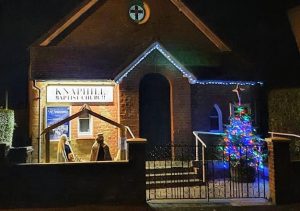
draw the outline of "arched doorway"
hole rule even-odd
[[[171,143],[171,128],[170,105],[170,86],[168,81],[162,74],[152,73],[148,74],[141,80],[139,90],[139,98],[140,130],[140,136],[146,138],[147,138],[147,148],[150,149],[157,145],[163,145]]]

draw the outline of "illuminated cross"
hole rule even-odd
[[[141,20],[144,18],[144,11],[142,7],[138,5],[134,5],[130,8],[130,12],[129,12],[131,17],[136,21],[140,21]]]
[[[240,106],[241,105],[241,101],[240,92],[246,90],[244,89],[239,87],[239,84],[237,84],[236,88],[231,91],[236,92],[238,99],[238,105]]]

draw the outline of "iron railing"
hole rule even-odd
[[[196,146],[184,145],[158,145],[151,148],[147,148],[146,159],[147,200],[156,199],[219,199],[242,198],[268,198],[268,172],[266,162],[263,168],[260,169],[249,166],[246,160],[242,165],[233,166],[227,156],[223,152],[225,145],[207,146],[205,151],[199,151],[195,155]],[[236,146],[244,150],[249,150],[254,146]],[[206,158],[203,167],[203,160],[197,160],[197,158]],[[256,147],[265,147],[265,145]],[[205,156],[201,155],[205,152]]]
[[[206,186],[202,176],[201,162],[195,160],[195,146],[181,145],[155,145],[157,146],[147,148],[146,159],[146,176],[147,198],[148,200],[155,199],[182,199],[187,198],[191,199],[196,198],[200,198],[204,199],[207,198],[206,193]]]
[[[205,148],[207,147],[203,140],[198,136],[198,133],[200,133],[200,131],[193,131],[193,135],[195,136],[195,157],[196,157],[195,161],[199,161],[199,142],[201,143],[202,155],[202,177],[204,183],[205,181]]]
[[[266,145],[244,145],[235,146],[238,152],[239,152],[245,156],[236,160],[232,160],[230,152],[229,154],[224,153],[225,148],[229,146],[225,145],[217,145],[215,146],[208,146],[206,151],[207,157],[206,165],[207,173],[208,199],[241,198],[267,198],[269,190],[268,189],[268,168],[266,163],[267,159],[264,160],[263,167],[260,168],[252,165],[251,161],[247,160],[250,158],[250,150],[257,149],[261,151],[266,151]]]

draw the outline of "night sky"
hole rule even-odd
[[[229,1],[209,0],[204,1],[192,0],[187,0],[192,6],[192,10],[194,10],[210,28],[228,44],[234,52],[249,61],[255,63],[257,67],[256,71],[263,72],[262,79],[268,87],[295,86],[299,86],[300,84],[295,77],[300,68],[299,62],[300,57],[295,40],[290,27],[287,15],[287,10],[295,5],[296,3],[300,4],[300,0],[284,0],[280,1],[264,0]]]
[[[226,1],[214,0],[185,0],[186,4],[223,40],[230,46],[235,53],[245,58],[249,61],[257,64],[257,71],[263,71],[263,79],[269,87],[287,86],[293,86],[298,85],[298,81],[294,80],[296,71],[300,67],[299,62],[299,55],[294,37],[291,31],[285,11],[297,1],[287,0],[280,2],[268,0],[233,0]],[[0,96],[0,106],[4,106],[4,90],[7,89],[10,95],[9,106],[15,109],[21,109],[26,108],[27,102],[27,86],[29,62],[29,46],[80,3],[83,0],[0,0],[1,4],[0,11],[0,41],[1,39],[0,52],[1,57],[0,64],[1,75]],[[282,71],[290,73],[282,77]]]

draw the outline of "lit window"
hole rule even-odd
[[[78,131],[79,129],[79,135],[91,135],[92,133],[92,121],[91,116],[87,113],[85,113],[79,116],[79,118]]]
[[[214,106],[210,113],[210,117],[209,115],[210,121],[210,131],[213,132],[222,132],[223,130],[222,113],[218,105],[216,104],[214,104]]]

